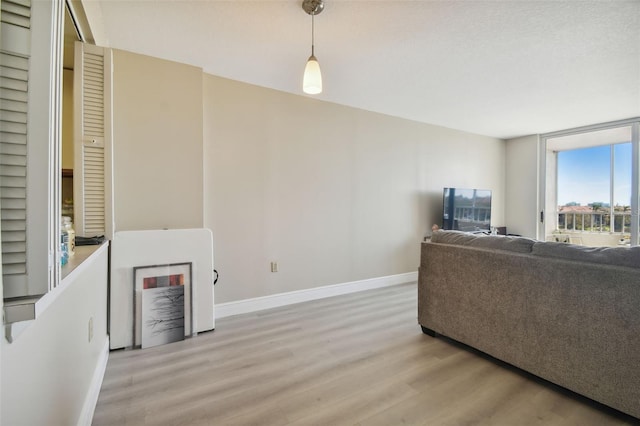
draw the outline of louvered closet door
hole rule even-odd
[[[27,265],[26,244],[26,230],[27,144],[28,79],[29,61],[30,1],[10,1],[2,0],[1,7],[2,42],[0,46],[0,195],[3,284],[5,297],[13,297],[23,295],[26,290]]]
[[[77,235],[88,236],[106,235],[105,174],[105,49],[91,45],[76,43],[76,65],[74,73],[74,90],[79,92],[80,96],[76,95],[76,109],[75,113],[76,121],[76,163],[74,173],[74,196],[76,228]]]

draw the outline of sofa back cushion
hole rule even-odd
[[[494,236],[482,234],[474,234],[458,231],[440,230],[433,233],[431,239],[431,243],[465,246],[522,253],[530,253],[537,256],[570,260],[635,268],[640,270],[640,246],[636,247],[591,247],[555,242],[543,242],[523,237],[503,236]]]
[[[628,267],[640,269],[640,246],[634,247],[591,247],[555,242],[537,242],[533,247],[532,254],[539,256],[557,258],[593,263]]]
[[[440,230],[433,233],[431,238],[431,242],[435,243],[466,246],[523,253],[531,253],[532,248],[536,241],[525,237],[501,236],[494,236],[482,234],[474,234],[458,231],[446,231]]]

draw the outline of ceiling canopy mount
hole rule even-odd
[[[305,12],[310,15],[317,15],[321,13],[322,12],[324,8],[324,4],[322,0],[303,0],[302,7]]]

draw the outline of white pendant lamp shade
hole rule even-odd
[[[303,89],[304,93],[314,95],[322,92],[322,78],[319,64],[314,54],[314,17],[321,12],[324,8],[323,0],[303,0],[302,7],[305,12],[310,15],[312,19],[311,38],[311,55],[308,60],[304,71],[303,82]]]
[[[303,91],[308,94],[318,94],[322,92],[322,79],[320,67],[318,62],[315,56],[311,55],[308,60],[304,71],[303,84]]]

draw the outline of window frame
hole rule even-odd
[[[640,117],[639,117],[587,126],[540,135],[539,158],[539,173],[538,200],[540,214],[538,218],[537,239],[544,240],[549,233],[554,230],[557,219],[557,152],[548,149],[548,143],[550,139],[623,127],[631,127],[632,166],[631,181],[632,186],[631,197],[631,227],[630,231],[631,237],[630,246],[640,246],[640,222],[639,218],[640,204]],[[611,147],[615,144],[607,144]]]

